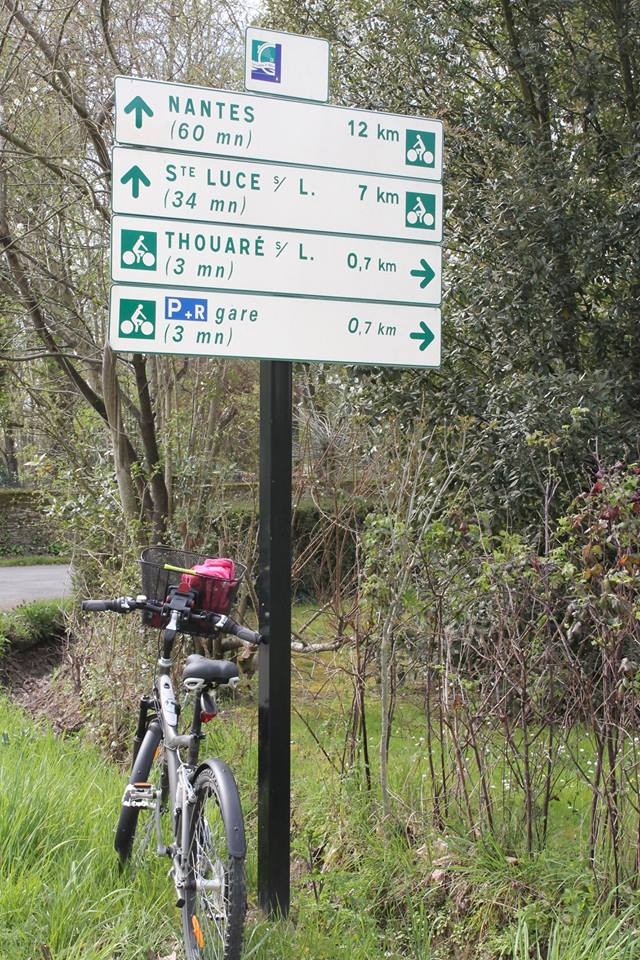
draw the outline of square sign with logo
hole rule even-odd
[[[281,84],[282,80],[282,43],[255,38],[251,42],[250,77],[252,81]]]
[[[279,95],[288,97],[327,102],[328,96],[329,44],[326,40],[249,27],[246,32],[245,61],[245,88],[250,91],[264,93],[270,96]]]

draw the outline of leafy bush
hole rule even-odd
[[[62,636],[65,632],[65,611],[70,608],[70,602],[57,600],[40,600],[20,605],[12,611],[0,613],[0,651],[8,645],[20,649],[26,649],[54,636]]]

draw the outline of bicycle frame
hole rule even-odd
[[[223,800],[221,812],[225,821],[229,856],[244,857],[247,852],[243,818],[232,773],[228,765],[218,758],[209,758],[198,766],[198,759],[202,725],[201,702],[204,685],[193,684],[190,691],[194,693],[194,711],[190,733],[178,734],[179,708],[170,674],[172,664],[171,651],[175,637],[178,611],[174,610],[164,633],[163,655],[158,659],[158,671],[153,698],[142,698],[132,774],[123,799],[124,805],[153,807],[157,854],[170,856],[172,860],[172,877],[176,890],[178,907],[183,905],[185,888],[188,882],[186,867],[191,825],[191,814],[195,801],[192,782],[203,767],[209,767],[215,775]],[[165,750],[172,834],[176,842],[168,847],[162,841],[161,818],[162,791],[155,791],[152,799],[145,791],[145,784],[136,785],[136,760],[139,747],[146,737],[152,738],[146,749],[155,751],[162,742]],[[149,707],[156,712],[156,717],[147,725]],[[189,750],[186,762],[181,757],[180,750]]]
[[[170,674],[172,664],[171,651],[175,637],[179,612],[173,609],[170,621],[164,632],[164,649],[157,665],[158,669],[153,698],[143,698],[136,743],[142,743],[144,726],[146,736],[151,736],[154,750],[162,743],[165,751],[172,832],[176,843],[167,847],[163,842],[161,826],[161,791],[156,791],[153,800],[145,794],[145,787],[130,781],[125,792],[124,804],[154,806],[154,828],[157,842],[155,851],[160,855],[169,855],[172,860],[172,876],[179,906],[183,905],[186,880],[185,858],[189,843],[190,813],[196,799],[190,782],[196,770],[201,736],[200,691],[194,690],[195,698],[193,724],[188,734],[178,734],[179,708]],[[149,707],[155,710],[157,716],[146,726]],[[186,763],[181,757],[180,750],[189,750]],[[132,781],[135,777],[135,761]]]
[[[194,696],[193,717],[188,732],[179,733],[180,708],[172,680],[174,642],[178,632],[206,636],[229,633],[254,650],[264,638],[230,618],[227,614],[199,606],[200,592],[180,585],[163,585],[160,600],[144,595],[82,601],[84,611],[111,611],[122,614],[143,610],[143,623],[153,626],[165,624],[152,693],[141,698],[130,776],[122,800],[114,841],[122,868],[129,863],[142,865],[144,852],[154,840],[157,854],[171,858],[170,874],[182,916],[183,936],[187,957],[200,960],[240,960],[246,909],[246,839],[239,791],[231,769],[217,757],[198,762],[203,724],[216,714],[215,691],[220,686],[234,686],[240,678],[236,663],[192,654],[187,657],[181,674],[185,689]]]

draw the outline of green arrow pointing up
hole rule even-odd
[[[426,260],[421,258],[420,263],[420,267],[410,271],[411,276],[414,276],[418,278],[422,278],[420,285],[421,289],[423,289],[435,278],[435,273]]]
[[[142,127],[143,119],[143,113],[146,113],[149,117],[153,117],[153,110],[148,105],[140,96],[136,96],[131,102],[124,107],[124,112],[127,114],[135,111],[135,127],[139,129]]]
[[[411,339],[422,341],[419,348],[421,352],[425,350],[432,343],[435,338],[435,336],[424,321],[420,321],[420,331],[417,331],[410,334]]]
[[[144,172],[139,166],[135,165],[127,171],[121,179],[120,182],[124,185],[130,182],[133,198],[138,198],[141,184],[149,188],[151,182]]]

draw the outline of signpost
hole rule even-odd
[[[440,332],[442,209],[442,125],[434,120],[336,107],[321,103],[121,77],[116,79],[116,140],[113,163],[112,276],[111,341],[115,347],[160,352],[183,349],[206,355],[434,366],[440,363]],[[252,63],[252,89],[321,97],[326,78],[323,42],[267,31],[255,31],[247,36],[247,64]],[[210,329],[189,320],[181,333],[166,303],[180,298],[181,288],[202,293]],[[124,332],[123,317],[129,308],[123,284],[148,285],[155,290],[137,298],[154,313],[153,334],[145,334],[134,305],[131,332]],[[261,318],[244,324],[227,320],[235,308]],[[304,75],[294,67],[309,42],[310,68]],[[258,48],[266,65],[260,70],[254,62]]]
[[[442,126],[440,122],[415,117],[336,107],[331,105],[232,92],[135,78],[116,77],[116,141],[121,144],[187,151],[191,153],[374,173],[440,182],[442,169]]]
[[[261,359],[267,356],[277,359],[410,366],[419,362],[421,366],[437,366],[439,358],[440,328],[440,310],[412,305],[394,305],[391,323],[388,304],[360,303],[220,292],[194,288],[133,286],[118,284],[113,286],[111,296],[111,346],[120,351],[205,356],[239,356]]]
[[[188,154],[116,147],[113,151],[113,211],[117,213],[247,225],[405,240],[420,243],[440,243],[442,239],[442,185],[420,180],[252,161],[194,156]]]
[[[442,125],[437,120],[328,106],[328,43],[310,38],[253,29],[247,32],[245,84],[250,94],[124,77],[116,78],[116,145],[113,152],[112,286],[109,343],[122,352],[261,358],[259,627],[268,645],[261,648],[259,677],[258,900],[266,912],[287,914],[289,903],[291,546],[291,360],[427,367],[439,366],[441,349]]]
[[[210,287],[223,290],[238,290],[321,298],[344,298],[394,303],[439,304],[441,297],[441,251],[438,245],[419,246],[403,242],[221,225],[114,216],[112,223],[112,276],[114,281]],[[425,274],[418,275],[422,263]],[[276,355],[281,352],[274,341]]]

